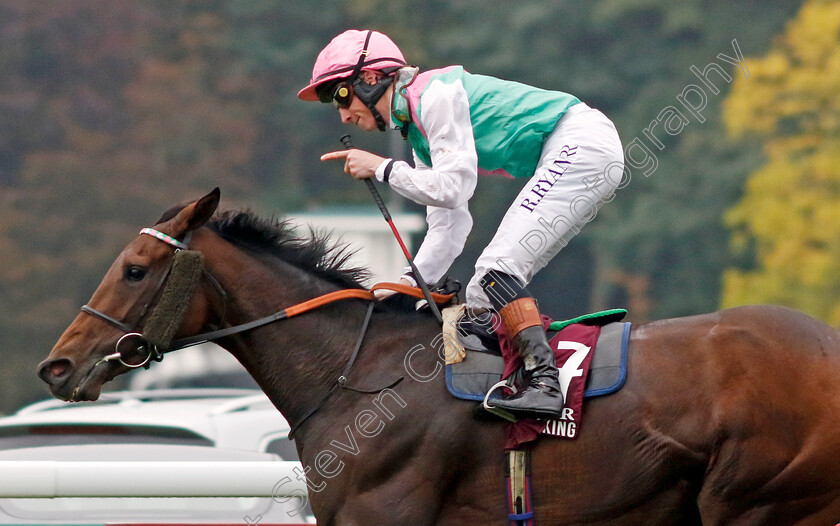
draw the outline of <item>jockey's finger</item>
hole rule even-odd
[[[340,151],[335,151],[324,154],[320,157],[320,161],[339,160],[346,159],[350,152],[350,150],[342,150]]]

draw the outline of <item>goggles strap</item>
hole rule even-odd
[[[369,53],[368,47],[373,31],[368,30],[359,59],[349,78],[352,82],[356,94],[368,108],[371,112],[377,124],[377,128],[381,131],[385,131],[387,125],[379,111],[374,107],[384,92],[384,89],[377,95],[370,90],[366,90],[363,86],[368,86],[361,77],[361,72]]]

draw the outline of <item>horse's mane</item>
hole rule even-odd
[[[349,260],[355,252],[348,244],[334,241],[329,232],[322,232],[309,228],[309,236],[301,236],[295,231],[291,221],[272,218],[264,219],[247,210],[229,210],[218,213],[205,225],[228,241],[258,253],[279,258],[288,263],[344,288],[365,288],[364,283],[370,278],[370,271],[364,268],[348,266]],[[166,210],[157,223],[168,221],[185,207],[187,203],[183,203]]]
[[[309,228],[309,236],[299,236],[289,220],[268,219],[260,218],[249,211],[225,211],[211,219],[207,224],[209,228],[225,239],[256,252],[273,256],[337,285],[347,288],[363,288],[370,275],[368,269],[349,266],[349,260],[355,252],[345,243],[334,241],[330,233],[319,231]]]
[[[365,268],[348,266],[349,260],[355,252],[348,244],[334,241],[330,232],[318,231],[310,228],[308,236],[302,237],[295,232],[291,221],[273,218],[264,219],[249,211],[228,210],[218,213],[208,222],[206,226],[228,241],[258,253],[279,258],[286,262],[309,272],[343,288],[367,288],[364,283],[370,279],[370,271]],[[381,306],[400,311],[415,312],[416,299],[400,294],[396,294],[379,303]],[[185,207],[187,203],[174,206],[166,211],[157,222],[158,224],[169,220]]]

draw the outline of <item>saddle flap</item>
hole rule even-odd
[[[499,346],[498,337],[496,330],[501,322],[500,318],[492,312],[488,311],[475,316],[462,316],[457,323],[457,337],[462,346],[467,349],[489,353],[501,356],[501,350]]]

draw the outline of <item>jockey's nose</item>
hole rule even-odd
[[[39,364],[38,369],[38,375],[43,381],[52,386],[56,386],[72,374],[73,366],[72,361],[66,358],[52,359],[47,359]]]
[[[348,124],[352,121],[352,116],[351,112],[347,109],[343,108],[339,108],[340,117],[343,124]]]

